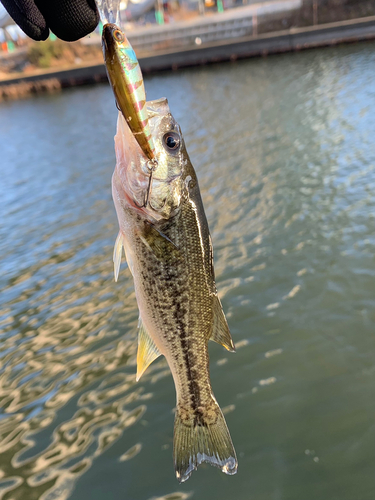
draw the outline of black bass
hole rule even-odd
[[[156,169],[150,172],[147,157],[143,152],[120,112],[115,143],[117,164],[112,179],[112,191],[120,228],[114,251],[115,279],[118,275],[123,247],[133,277],[140,315],[137,362],[137,381],[151,362],[160,355],[164,355],[172,372],[177,394],[173,450],[176,475],[180,482],[186,481],[202,461],[218,467],[225,473],[231,475],[237,473],[237,458],[225,420],[211,389],[209,371],[208,340],[214,340],[233,352],[234,346],[216,289],[213,266],[213,254],[208,226],[202,203],[196,174],[188,156],[180,129],[170,112],[167,99],[161,99],[147,103],[148,121],[153,139],[157,164]]]

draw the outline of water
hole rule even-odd
[[[85,500],[214,499],[299,500],[373,500],[375,496],[374,349],[375,179],[374,110],[375,44],[370,43],[238,62],[157,75],[145,79],[149,99],[167,96],[176,118],[180,123],[199,179],[214,244],[218,288],[238,350],[234,355],[210,342],[212,384],[219,403],[223,406],[239,459],[239,473],[231,478],[205,464],[183,486],[176,483],[172,461],[173,412],[175,395],[172,379],[163,359],[153,363],[139,383],[135,383],[135,333],[138,316],[130,272],[123,265],[117,285],[113,280],[112,251],[118,228],[109,186],[114,164],[113,138],[117,111],[109,86],[73,89],[18,102],[2,103],[0,110],[1,193],[0,247],[1,263],[1,357],[0,484],[2,499]]]

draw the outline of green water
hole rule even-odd
[[[375,44],[369,43],[205,67],[147,77],[146,84],[149,100],[167,95],[172,110],[181,127],[198,177],[214,244],[217,285],[238,351],[235,355],[210,342],[211,373],[214,392],[224,410],[239,459],[238,475],[230,477],[204,464],[183,486],[173,477],[172,448],[175,390],[167,365],[160,359],[150,367],[139,383],[135,382],[136,325],[138,315],[130,272],[123,264],[118,284],[113,281],[112,250],[118,228],[110,190],[114,159],[113,137],[117,112],[108,86],[75,89],[18,102],[2,103],[0,109],[0,290],[1,366],[0,385],[0,495],[3,500],[147,500],[151,499],[374,500],[375,496],[375,311]]]

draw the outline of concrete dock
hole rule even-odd
[[[180,67],[198,65],[215,62],[283,52],[299,50],[348,42],[375,39],[375,15],[373,17],[340,22],[302,28],[296,28],[258,35],[252,35],[218,41],[200,45],[190,48],[167,49],[148,53],[140,53],[139,58],[143,71],[155,71],[165,69],[176,69]]]

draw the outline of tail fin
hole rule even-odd
[[[185,482],[197,468],[201,463],[206,462],[221,469],[225,473],[233,476],[237,471],[237,460],[236,455],[224,417],[217,402],[213,400],[213,408],[210,407],[209,415],[204,411],[200,412],[201,418],[181,418],[187,414],[181,411],[178,406],[176,410],[174,432],[174,447],[173,451],[176,476],[180,483]],[[204,418],[206,413],[209,418]]]

